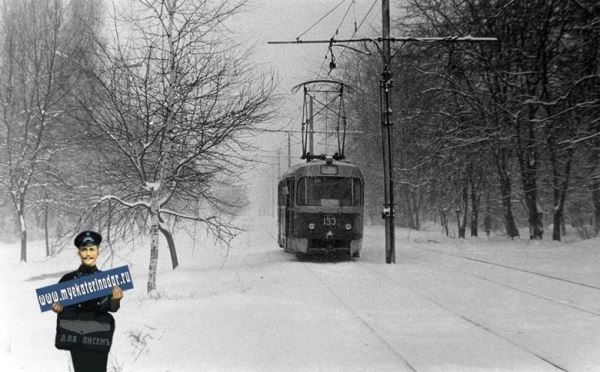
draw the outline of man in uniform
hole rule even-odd
[[[59,302],[52,305],[52,310],[58,314],[58,320],[65,319],[89,321],[89,319],[110,319],[113,323],[113,333],[114,331],[114,321],[108,312],[115,312],[119,309],[121,300],[123,296],[123,291],[120,287],[116,286],[112,288],[112,294],[104,297],[94,299],[78,304],[63,307]],[[99,272],[96,266],[96,261],[99,255],[99,249],[102,238],[99,233],[92,231],[83,231],[76,236],[74,240],[74,244],[78,249],[78,255],[81,260],[81,264],[78,269],[63,276],[59,282],[63,282]],[[107,367],[108,351],[104,352],[92,350],[70,350],[75,372],[105,372]]]

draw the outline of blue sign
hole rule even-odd
[[[128,290],[133,288],[132,278],[127,265],[104,271],[100,271],[94,274],[82,276],[78,278],[60,283],[36,289],[37,299],[42,312],[50,310],[53,303],[58,302],[63,306],[66,306],[83,302],[112,294],[113,287],[118,286],[123,290]]]

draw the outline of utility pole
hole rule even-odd
[[[278,160],[277,165],[277,177],[275,178],[279,178],[281,175],[281,148],[278,148],[277,156]]]
[[[383,52],[383,67],[382,78],[380,82],[381,129],[382,133],[383,166],[384,178],[384,205],[382,216],[385,221],[385,241],[386,263],[395,263],[395,238],[393,184],[393,176],[392,147],[391,118],[392,112],[391,105],[390,92],[393,82],[391,78],[390,64],[391,60],[390,41],[390,17],[389,0],[382,0],[382,30]]]
[[[309,99],[309,150],[310,154],[314,155],[314,110],[314,97],[311,95]]]
[[[288,132],[288,157],[287,162],[288,170],[291,166],[291,134],[292,133]]]

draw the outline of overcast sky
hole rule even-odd
[[[368,17],[354,37],[367,36],[378,37],[381,14],[380,1],[366,0],[249,0],[248,9],[244,14],[236,16],[234,26],[247,41],[255,44],[257,62],[271,67],[280,74],[282,89],[288,93],[292,86],[307,80],[315,79],[320,69],[321,77],[326,76],[328,62],[322,65],[328,49],[328,44],[310,45],[267,45],[267,41],[284,40],[292,41],[301,35],[301,40],[327,40],[334,36],[338,39],[353,37],[355,21],[359,26],[371,6],[375,3]],[[309,31],[305,33],[311,26],[340,3],[341,5]],[[341,49],[335,49],[336,54],[341,53]],[[339,34],[334,34],[339,25]]]
[[[290,91],[293,86],[307,80],[326,77],[329,60],[325,61],[328,48],[328,44],[276,45],[267,45],[268,41],[294,40],[302,34],[301,40],[326,40],[334,36],[338,38],[352,38],[354,31],[354,23],[360,24],[375,0],[249,0],[248,10],[234,19],[234,26],[242,38],[246,38],[248,44],[254,44],[256,62],[273,70],[280,76],[279,93],[290,96]],[[378,0],[368,17],[354,37],[367,36],[378,36],[379,32],[376,28],[380,22],[381,6]],[[304,34],[311,26],[340,3],[342,4],[313,28]],[[302,97],[299,92],[297,99],[293,98],[300,106]],[[335,48],[333,52],[339,55],[343,49]],[[339,25],[339,33],[334,35]],[[296,110],[301,113],[301,106]],[[347,10],[348,14],[343,18]]]

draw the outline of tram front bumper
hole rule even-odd
[[[296,239],[290,239],[290,250],[293,252],[307,253],[308,249],[308,239],[306,238],[300,238]]]

